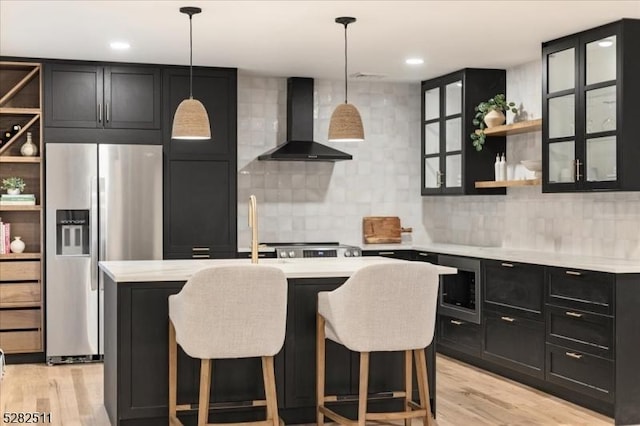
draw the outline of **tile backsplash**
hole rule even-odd
[[[349,100],[360,110],[365,128],[365,141],[358,143],[326,143],[330,115],[344,95],[343,81],[315,80],[314,117],[314,140],[353,154],[353,160],[331,163],[258,161],[257,156],[283,142],[286,136],[286,78],[238,76],[238,247],[248,247],[250,235],[247,225],[247,201],[250,194],[255,194],[258,200],[260,241],[336,241],[359,244],[362,239],[361,223],[363,215],[400,215],[402,226],[413,227],[413,242],[438,242],[503,247],[632,259],[640,259],[640,193],[630,192],[570,194],[541,194],[541,187],[508,188],[507,196],[451,196],[421,197],[420,192],[420,84],[376,82],[349,82]],[[535,61],[507,70],[507,98],[523,108],[527,119],[541,118],[541,61]],[[507,163],[516,165],[522,159],[541,159],[541,132],[507,137]]]
[[[288,162],[258,161],[257,156],[283,142],[286,137],[286,78],[239,76],[238,87],[238,247],[248,247],[250,235],[247,225],[247,201],[250,194],[255,194],[258,200],[260,241],[339,241],[359,244],[362,239],[362,217],[372,215],[399,215],[407,227],[419,222],[419,211],[416,207],[419,200],[420,152],[420,134],[419,113],[420,107],[419,84],[349,82],[349,101],[359,108],[365,128],[366,141],[358,143],[327,143],[329,120],[335,106],[344,100],[344,82],[315,79],[314,100],[314,140],[352,154],[354,160],[334,162]]]

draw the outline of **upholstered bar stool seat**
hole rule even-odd
[[[319,426],[323,425],[325,416],[341,424],[364,425],[367,420],[383,421],[404,419],[409,426],[412,418],[424,417],[424,425],[432,425],[426,362],[424,350],[432,341],[434,333],[438,286],[438,273],[435,266],[419,262],[394,262],[367,266],[355,272],[342,286],[331,292],[318,293],[317,336],[317,421]],[[329,339],[346,347],[350,350],[360,353],[360,373],[358,403],[358,420],[351,420],[338,414],[326,406],[326,402],[336,400],[335,396],[325,395],[325,339]],[[405,399],[405,410],[399,412],[367,413],[369,353],[382,351],[405,351],[405,389],[392,392],[394,398],[400,397]],[[412,401],[412,355],[415,361],[420,403]]]
[[[208,410],[218,408],[209,403],[212,360],[219,359],[261,357],[266,399],[262,401],[253,401],[254,405],[266,405],[266,421],[245,423],[250,424],[279,425],[277,406],[273,358],[282,348],[285,336],[287,293],[287,281],[282,271],[278,268],[253,264],[249,265],[217,266],[199,271],[190,278],[178,294],[169,297],[169,424],[181,424],[177,417],[177,411],[191,409],[190,405],[177,407],[177,345],[179,344],[188,356],[201,359],[201,366],[198,411],[198,426],[208,425]]]

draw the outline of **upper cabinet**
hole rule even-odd
[[[137,66],[123,66],[51,63],[45,66],[45,122],[47,142],[72,142],[76,139],[86,141],[118,142],[118,139],[128,139],[127,142],[135,141],[145,137],[155,139],[155,143],[160,143],[161,115],[161,88],[160,69],[155,67]],[[108,130],[98,134],[95,130]]]
[[[620,21],[543,44],[543,192],[567,192],[601,190],[640,190],[640,146],[633,121],[640,116],[640,78],[640,51],[635,44],[640,38],[640,20],[625,19]]]
[[[440,77],[422,82],[422,154],[421,158],[422,178],[421,195],[506,194],[506,188],[476,189],[475,181],[494,180],[494,165],[496,154],[505,152],[505,137],[495,137],[485,143],[483,151],[476,151],[472,144],[470,136],[475,130],[473,123],[475,113],[474,108],[481,102],[506,91],[506,74],[504,70],[490,69],[466,69]]]

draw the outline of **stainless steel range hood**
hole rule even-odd
[[[329,161],[352,160],[352,155],[313,141],[313,100],[314,80],[310,78],[293,77],[287,79],[287,141],[259,156],[258,160],[283,161]]]

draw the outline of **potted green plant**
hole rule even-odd
[[[26,185],[23,179],[19,177],[13,176],[2,180],[2,185],[0,189],[4,189],[7,190],[7,194],[16,195],[23,191]]]
[[[505,94],[498,94],[486,102],[482,102],[475,107],[476,114],[473,123],[479,129],[470,135],[473,145],[477,151],[482,151],[486,136],[484,132],[485,128],[497,126],[505,122],[505,117],[504,112],[509,111],[517,113],[514,102],[507,102]]]

